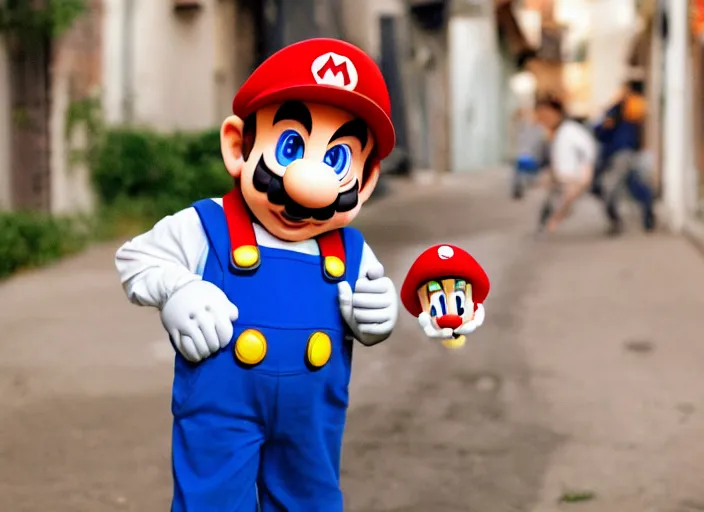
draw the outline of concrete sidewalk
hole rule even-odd
[[[701,255],[687,239],[660,234],[652,237],[635,232],[616,240],[589,237],[595,221],[591,206],[582,204],[581,215],[565,226],[567,231],[539,250],[543,264],[536,269],[535,284],[520,306],[526,309],[520,336],[532,371],[531,386],[546,406],[551,427],[563,439],[552,456],[542,484],[541,499],[533,510],[543,512],[561,509],[554,499],[571,488],[592,490],[598,498],[580,510],[599,512],[691,512],[704,509],[704,444],[704,307],[704,264]]]
[[[588,512],[693,512],[704,509],[704,392],[704,259],[685,238],[640,234],[636,224],[620,239],[603,239],[604,224],[596,204],[585,198],[559,234],[541,243],[532,238],[540,195],[532,193],[522,203],[508,200],[508,178],[502,172],[448,178],[427,184],[391,183],[396,193],[365,208],[358,222],[394,281],[399,284],[414,257],[431,243],[450,242],[468,248],[485,266],[493,282],[485,324],[463,351],[448,352],[422,338],[415,321],[403,311],[393,339],[377,348],[356,350],[343,477],[348,511],[461,512],[553,512],[571,507]],[[122,292],[111,260],[117,244],[96,247],[72,260],[0,284],[0,502],[0,510],[19,512],[167,511],[171,487],[169,460],[171,351],[155,311],[130,305]],[[576,506],[557,503],[569,490],[593,492],[594,498]]]
[[[458,354],[458,360],[436,369],[444,377],[427,378],[433,398],[422,404],[430,409],[441,408],[443,401],[449,410],[466,409],[462,417],[471,440],[468,447],[457,439],[458,427],[450,428],[441,413],[426,421],[425,437],[430,429],[444,434],[454,439],[455,449],[468,450],[472,464],[462,464],[445,454],[442,463],[423,475],[437,484],[461,478],[453,487],[463,499],[426,501],[424,506],[394,503],[394,510],[503,511],[551,512],[576,506],[559,502],[572,492],[595,496],[577,507],[588,512],[685,512],[704,510],[704,452],[699,441],[704,431],[704,259],[685,238],[662,234],[643,235],[635,218],[621,239],[604,238],[605,225],[599,204],[589,197],[580,202],[562,230],[550,240],[538,242],[532,237],[542,192],[534,190],[524,202],[509,203],[505,175],[498,173],[489,176],[449,177],[414,191],[414,204],[422,203],[424,193],[446,207],[438,214],[414,206],[414,218],[426,219],[414,227],[427,242],[451,240],[468,248],[485,264],[493,282],[486,323],[469,354]],[[383,211],[370,212],[390,233],[403,230],[403,197]],[[455,383],[446,386],[465,397],[446,398],[437,379]],[[392,510],[366,504],[354,510]],[[418,481],[403,487],[404,491],[424,485]],[[433,414],[412,408],[411,416]],[[408,255],[401,267],[407,269],[413,255]],[[475,226],[472,213],[484,217]],[[415,442],[428,441],[416,431]],[[472,228],[459,235],[463,222]],[[429,357],[421,351],[417,358]]]

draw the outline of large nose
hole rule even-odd
[[[456,329],[462,325],[462,317],[458,315],[449,314],[438,317],[437,320],[438,327],[442,329],[447,328]]]
[[[330,168],[321,162],[300,159],[295,161],[286,168],[283,179],[284,188],[289,197],[297,203],[308,208],[323,208],[332,204],[338,196],[339,182],[337,178]]]

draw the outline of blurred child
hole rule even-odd
[[[619,210],[619,203],[626,189],[642,206],[643,226],[647,232],[655,228],[654,195],[651,187],[643,177],[639,166],[642,134],[646,113],[646,100],[643,95],[643,83],[639,80],[630,80],[625,85],[621,97],[610,107],[601,123],[596,127],[595,134],[602,146],[601,163],[601,175],[597,181],[601,196],[605,203],[606,214],[610,222],[609,234],[616,235],[622,232],[622,221]]]
[[[538,101],[536,112],[538,121],[546,130],[550,144],[549,157],[549,171],[550,179],[548,194],[541,211],[539,223],[539,233],[552,233],[567,216],[576,200],[591,188],[597,154],[596,142],[590,131],[578,122],[568,119],[562,102],[555,98],[547,97]]]
[[[514,168],[512,194],[513,198],[517,200],[522,198],[526,189],[538,174],[544,163],[546,154],[546,142],[545,131],[537,121],[534,110],[526,108],[522,108],[517,111],[516,117],[515,161]]]

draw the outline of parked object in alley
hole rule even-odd
[[[464,345],[466,340],[465,336],[472,333],[484,323],[485,313],[483,304],[490,290],[490,284],[487,274],[481,266],[467,251],[452,245],[436,245],[426,250],[418,257],[409,270],[401,289],[401,300],[407,311],[416,318],[428,338],[439,340],[448,348],[458,348]]]
[[[343,512],[340,478],[341,447],[347,412],[353,338],[368,346],[388,339],[397,320],[398,302],[395,287],[359,231],[348,226],[372,194],[380,174],[380,162],[394,147],[395,137],[388,90],[377,64],[358,47],[336,39],[313,39],[294,44],[274,54],[255,70],[233,98],[233,115],[222,123],[220,141],[225,166],[235,184],[224,198],[205,199],[159,222],[153,229],[122,246],[115,260],[130,301],[160,309],[162,322],[176,350],[172,410],[174,416],[172,456],[175,488],[171,511],[220,512],[230,510],[294,510]]]

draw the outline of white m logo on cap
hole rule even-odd
[[[332,52],[329,52],[316,58],[312,63],[311,70],[316,83],[320,84],[336,86],[350,91],[354,90],[358,82],[358,76],[357,71],[350,59],[346,57]]]

